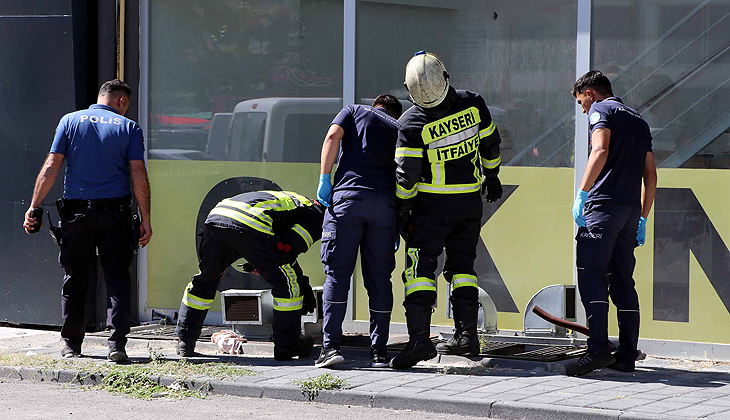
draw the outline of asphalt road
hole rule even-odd
[[[403,420],[470,420],[478,417],[360,407],[298,402],[293,401],[225,396],[212,396],[204,399],[188,398],[180,400],[160,399],[145,401],[73,385],[12,380],[0,381],[0,420],[54,419],[95,420],[101,419],[118,420],[143,420],[235,419],[344,420],[374,419]]]

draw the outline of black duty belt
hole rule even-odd
[[[110,198],[86,200],[80,199],[63,199],[63,207],[69,211],[73,212],[76,211],[125,211],[131,208],[131,197],[122,197],[118,198]]]

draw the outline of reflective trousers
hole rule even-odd
[[[478,288],[476,274],[473,267],[481,229],[482,201],[480,194],[476,193],[447,195],[427,194],[419,194],[417,203],[412,214],[412,226],[409,240],[406,245],[406,268],[402,276],[405,287],[405,297],[404,306],[417,305],[430,307],[436,303],[436,275],[438,268],[438,258],[445,249],[446,256],[443,268],[444,276],[452,287],[452,303],[456,305],[460,301],[478,302]],[[461,321],[472,323],[471,320],[456,320],[457,324]]]
[[[218,285],[223,274],[230,265],[242,258],[254,266],[257,271],[271,284],[275,311],[292,312],[300,314],[303,302],[302,284],[306,279],[294,256],[277,245],[282,241],[279,237],[265,234],[252,229],[242,230],[224,229],[206,225],[200,245],[199,254],[199,274],[195,275],[184,291],[177,324],[177,336],[185,342],[193,342],[199,338],[205,317],[215,297]],[[282,329],[274,326],[274,343],[284,345],[289,344],[297,340],[300,334],[301,327]]]
[[[380,350],[386,350],[389,333],[389,325],[393,302],[391,274],[395,267],[394,247],[397,234],[397,215],[395,195],[390,196],[370,191],[346,191],[334,192],[332,205],[324,215],[321,256],[326,276],[323,292],[323,347],[328,348],[339,348],[342,335],[342,326],[345,316],[351,277],[356,263],[358,251],[360,252],[364,285],[368,293],[369,302],[371,347]]]
[[[589,352],[607,352],[611,349],[608,337],[608,300],[609,296],[616,307],[619,327],[619,358],[634,361],[638,353],[637,346],[639,334],[639,303],[633,276],[635,264],[634,249],[636,245],[636,237],[640,215],[640,207],[630,205],[588,203],[584,211],[587,227],[579,228],[576,238],[576,262],[580,295],[584,306],[591,335],[587,342]]]

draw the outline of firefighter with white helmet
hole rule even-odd
[[[477,278],[473,267],[481,227],[482,195],[486,193],[486,200],[492,202],[501,198],[502,188],[498,175],[501,160],[499,151],[500,137],[483,98],[478,93],[451,88],[444,63],[434,53],[418,51],[406,66],[405,86],[414,105],[399,118],[399,133],[396,151],[396,188],[399,216],[399,230],[406,242],[406,268],[402,276],[405,286],[405,305],[409,340],[408,345],[400,355],[391,360],[390,366],[397,369],[410,368],[420,361],[432,358],[438,353],[445,354],[479,355],[479,342],[477,334],[478,294]],[[451,300],[456,330],[453,339],[434,347],[429,337],[432,308],[436,301],[436,274],[439,257],[445,248],[447,254],[443,274],[452,287]]]

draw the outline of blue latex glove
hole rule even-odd
[[[333,189],[331,181],[331,174],[321,174],[319,180],[317,191],[317,200],[326,207],[330,207],[333,193]]]
[[[400,235],[397,235],[395,241],[395,248],[394,252],[397,252],[399,248],[400,242]]]
[[[586,221],[585,217],[583,213],[588,194],[588,192],[581,190],[579,190],[576,196],[572,210],[573,217],[576,223],[580,227],[586,227]]]
[[[638,244],[638,246],[642,246],[645,244],[646,232],[646,225],[647,219],[643,217],[640,217],[636,239]]]

